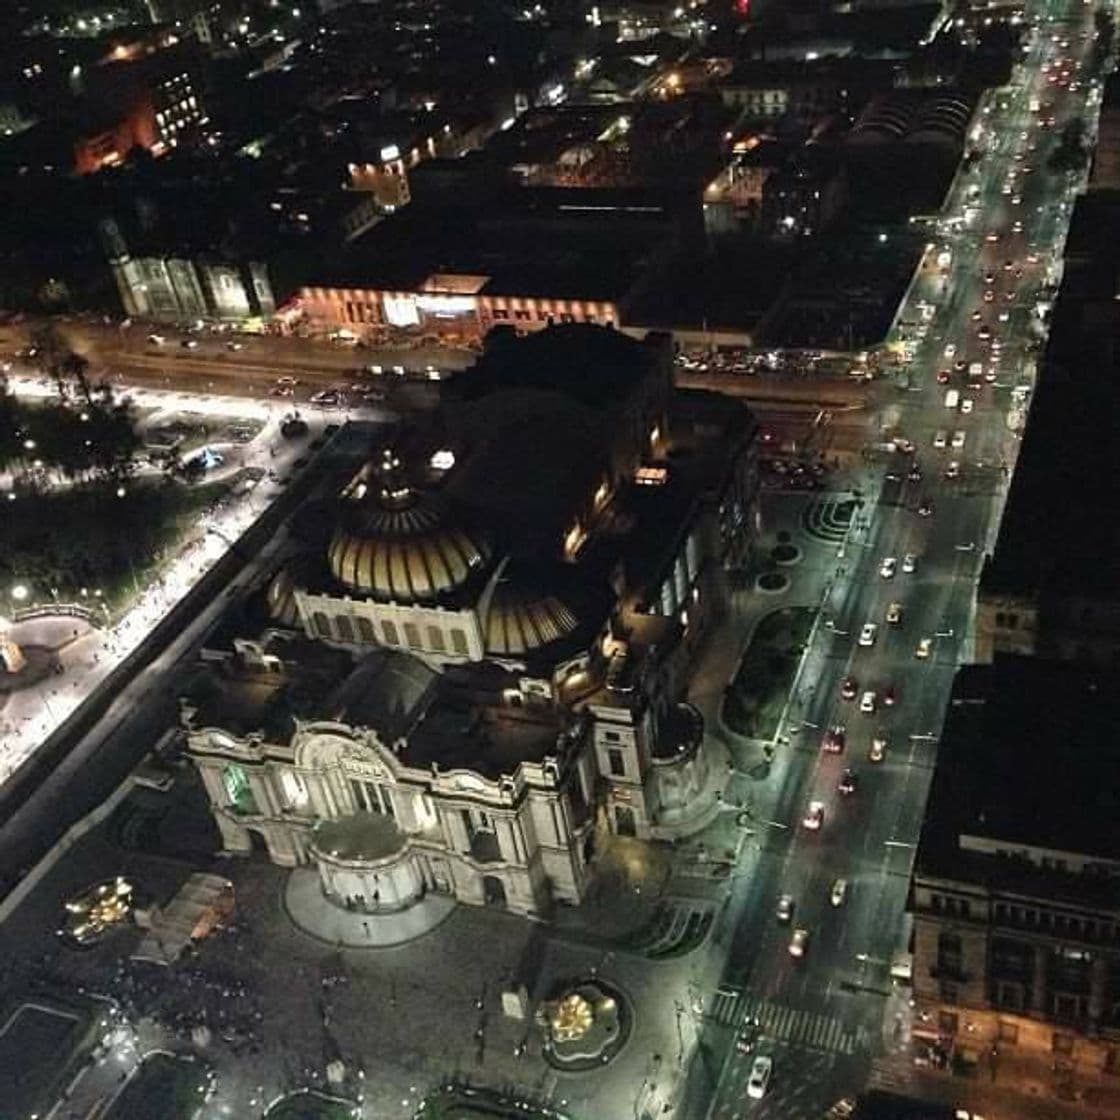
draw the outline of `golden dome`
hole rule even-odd
[[[434,600],[459,588],[489,556],[488,544],[448,518],[443,505],[432,495],[419,493],[402,480],[399,461],[388,451],[381,464],[365,469],[344,494],[344,516],[329,545],[327,561],[335,578],[348,589],[385,600],[403,603]]]
[[[580,624],[579,618],[569,605],[553,593],[542,592],[517,580],[502,578],[494,589],[486,620],[486,652],[496,656],[516,656],[528,653],[573,633]]]

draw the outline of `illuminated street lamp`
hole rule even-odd
[[[30,592],[27,586],[23,584],[16,584],[11,589],[10,593],[12,598],[17,602],[23,603],[29,598]]]

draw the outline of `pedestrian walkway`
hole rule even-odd
[[[708,1018],[736,1030],[746,1022],[757,1018],[764,1039],[784,1042],[801,1048],[849,1055],[870,1050],[871,1034],[863,1027],[852,1028],[834,1016],[763,999],[729,987],[724,987],[717,990],[711,1002]]]

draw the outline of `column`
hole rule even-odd
[[[1048,1000],[1047,969],[1047,961],[1048,951],[1046,945],[1038,945],[1034,947],[1033,976],[1030,1011],[1037,1016],[1046,1016]]]
[[[510,820],[498,817],[495,821],[495,826],[499,850],[504,861],[519,864],[524,862],[517,848],[516,837]]]
[[[1088,1005],[1088,1015],[1091,1022],[1095,1025],[1099,1024],[1104,1015],[1105,1009],[1105,998],[1107,982],[1107,966],[1106,959],[1101,953],[1095,953],[1091,962],[1090,983]]]
[[[466,853],[470,850],[470,843],[465,824],[460,811],[455,809],[449,809],[440,811],[441,818],[444,822],[451,846],[454,851]]]

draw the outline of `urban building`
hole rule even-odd
[[[522,331],[536,331],[553,324],[576,323],[624,326],[629,312],[694,220],[700,221],[699,200],[639,192],[539,188],[508,190],[474,205],[461,198],[459,206],[415,201],[406,210],[387,218],[341,253],[309,265],[299,292],[280,309],[276,318],[286,329],[325,334],[345,333],[373,342],[400,335],[458,343],[479,341],[493,326],[508,325]],[[316,282],[309,281],[312,267],[320,273]]]
[[[994,1046],[1041,1054],[1057,1065],[1115,1072],[1120,1066],[1120,855],[1116,842],[1115,728],[1120,717],[1120,683],[1114,671],[1001,654],[989,665],[964,666],[955,679],[912,876],[914,1034],[970,1060]]]
[[[327,898],[372,910],[406,906],[429,890],[534,915],[583,896],[597,830],[648,838],[694,827],[714,813],[727,766],[704,738],[702,718],[683,698],[695,652],[726,599],[726,571],[746,562],[757,527],[754,422],[743,406],[718,396],[673,389],[671,341],[654,335],[640,342],[602,327],[572,325],[521,338],[497,333],[432,425],[397,433],[344,480],[317,544],[289,560],[266,587],[267,622],[215,649],[182,703],[190,758],[202,775],[227,852],[262,848],[280,865],[315,864]]]
[[[1108,514],[1120,501],[1120,461],[1112,431],[1118,396],[1112,375],[1119,327],[1116,316],[1116,272],[1120,259],[1114,247],[1120,230],[1120,199],[1113,191],[1091,191],[1078,201],[1070,228],[1062,286],[1053,309],[1049,342],[1032,400],[995,547],[983,566],[977,597],[975,657],[983,662],[1004,651],[1115,665],[1120,651],[1120,570]]]

